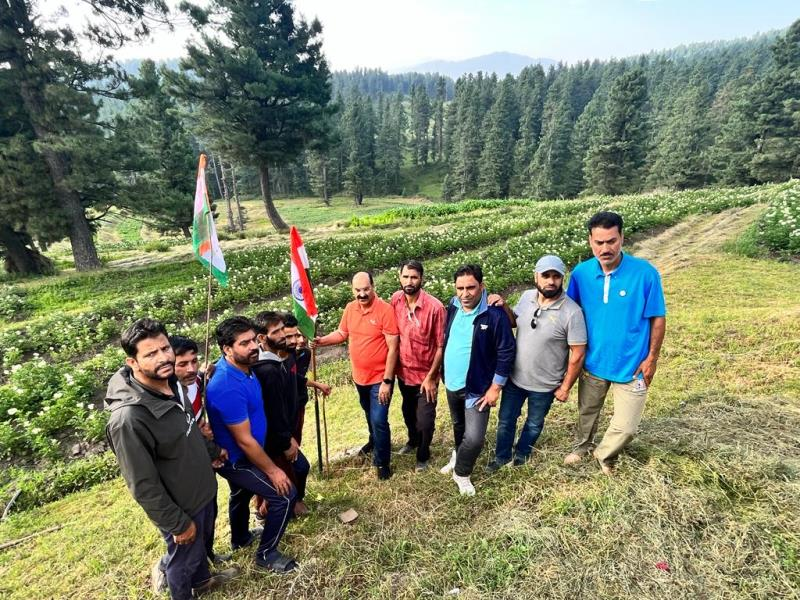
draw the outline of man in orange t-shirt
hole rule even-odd
[[[352,284],[355,300],[347,304],[337,330],[313,341],[318,346],[336,345],[349,340],[349,351],[352,369],[352,376],[357,388],[361,405],[366,417],[369,430],[369,442],[360,450],[365,455],[372,452],[379,479],[388,479],[391,475],[390,461],[391,437],[388,416],[399,346],[399,333],[393,309],[389,304],[376,296],[371,273],[359,272],[353,277]]]

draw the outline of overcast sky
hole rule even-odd
[[[748,37],[760,32],[787,27],[800,16],[800,1],[792,0],[404,0],[295,0],[295,9],[308,18],[318,17],[323,24],[324,50],[333,71],[358,67],[378,67],[391,71],[433,59],[457,60],[498,51],[505,51],[572,62],[583,59],[623,57],[694,42]],[[179,57],[191,32],[185,24],[179,23],[174,33],[160,32],[148,44],[125,48],[120,54],[120,58],[152,58],[156,60]],[[75,25],[82,21],[79,0],[41,0],[42,8],[50,15],[57,6],[64,6],[70,15],[57,18]]]

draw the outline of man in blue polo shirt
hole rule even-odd
[[[610,475],[619,452],[634,438],[640,423],[648,389],[654,377],[666,327],[664,296],[659,273],[649,262],[622,252],[623,236],[623,221],[621,216],[612,212],[599,212],[588,221],[589,241],[594,257],[577,265],[573,271],[567,293],[584,311],[588,335],[588,347],[583,372],[580,378],[578,399],[579,415],[574,448],[565,458],[565,464],[575,464],[594,448],[594,454],[604,474]],[[614,411],[610,424],[599,445],[595,448],[594,441],[600,415],[609,388],[614,396]]]
[[[217,472],[228,481],[230,487],[229,514],[233,549],[249,546],[255,537],[249,530],[249,503],[254,494],[268,501],[268,509],[265,523],[256,552],[256,565],[261,568],[282,573],[290,571],[297,567],[296,561],[278,551],[277,547],[284,533],[296,499],[296,490],[284,472],[274,464],[263,449],[268,425],[265,415],[260,384],[250,368],[258,359],[258,348],[254,323],[245,317],[237,316],[225,320],[216,327],[216,337],[223,356],[216,364],[215,372],[207,387],[207,411],[216,443],[228,451],[229,459]]]

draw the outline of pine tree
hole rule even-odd
[[[515,147],[513,188],[515,193],[520,193],[524,190],[530,188],[531,178],[530,165],[539,143],[542,125],[542,116],[546,91],[545,84],[545,73],[540,64],[532,67],[526,67],[521,73],[518,80],[519,86],[520,107],[519,140]]]
[[[189,4],[190,13],[198,28],[204,32],[203,46],[188,45],[188,58],[181,60],[181,68],[190,72],[174,77],[175,86],[183,98],[198,108],[200,128],[228,158],[258,167],[264,207],[272,224],[278,231],[288,228],[273,203],[269,168],[291,164],[299,159],[310,141],[324,134],[330,98],[329,72],[322,50],[322,27],[317,19],[309,23],[295,16],[291,2],[287,0],[266,0],[256,3],[242,3],[235,0],[213,0],[204,8]]]
[[[758,87],[757,101],[755,105],[756,125],[758,133],[756,140],[756,151],[751,161],[751,171],[756,178],[762,181],[780,181],[800,176],[800,20],[796,20],[790,27],[784,36],[775,43],[772,50],[774,66]]]
[[[710,158],[716,181],[723,184],[732,186],[741,185],[751,185],[758,182],[751,172],[751,161],[756,151],[757,125],[755,119],[753,72],[746,72],[738,79],[731,82],[720,92],[715,100],[715,113],[718,126],[718,131],[710,151]]]
[[[617,78],[610,90],[605,113],[597,140],[590,149],[585,163],[588,188],[595,192],[605,194],[617,194],[638,191],[641,187],[646,155],[647,131],[646,110],[647,90],[644,72],[639,68],[635,68]]]
[[[565,77],[560,77],[549,87],[543,110],[541,137],[529,167],[530,175],[530,185],[522,190],[528,197],[547,198],[554,198],[566,195],[566,166],[570,158],[569,144],[573,123],[571,111],[569,91]]]
[[[135,100],[124,118],[118,122],[117,132],[124,125],[126,135],[130,136],[144,162],[144,172],[138,174],[141,191],[137,201],[131,205],[131,209],[159,231],[181,230],[186,237],[191,237],[190,227],[193,219],[194,175],[197,163],[196,143],[186,129],[180,110],[174,98],[169,94],[166,86],[153,61],[145,60],[140,64],[138,76],[130,81]]]
[[[500,86],[500,90],[494,103],[485,120],[486,137],[481,155],[479,173],[478,196],[484,198],[506,198],[509,193],[513,165],[515,136],[518,126],[518,109],[514,78],[508,74]]]
[[[419,84],[413,84],[411,96],[411,124],[410,151],[413,165],[426,165],[428,160],[429,150],[429,142],[430,120],[431,109],[429,97],[423,85]]]
[[[711,141],[708,113],[709,107],[709,91],[707,81],[700,79],[694,79],[684,92],[676,99],[667,123],[661,130],[651,161],[651,167],[648,182],[649,186],[682,189],[707,185],[711,179],[709,152]]]
[[[444,106],[446,95],[446,81],[444,77],[438,77],[436,87],[436,94],[433,106],[433,123],[431,147],[432,159],[436,162],[442,162],[444,153],[444,121],[445,113]]]
[[[368,97],[363,97],[357,90],[353,90],[351,97],[347,99],[345,111],[342,118],[342,129],[343,145],[347,159],[347,166],[343,174],[345,191],[353,196],[355,206],[361,206],[364,196],[368,194],[373,184],[374,168],[374,128],[371,102]]]
[[[87,60],[81,55],[80,47],[106,50],[117,47],[128,40],[147,36],[153,16],[161,17],[168,12],[164,0],[142,0],[134,3],[121,0],[86,0],[92,12],[85,33],[78,35],[67,26],[49,26],[36,12],[35,4],[29,0],[4,0],[0,14],[0,63],[7,66],[9,86],[15,89],[36,141],[33,147],[44,161],[52,188],[62,209],[77,271],[99,268],[101,264],[94,244],[92,226],[87,210],[107,210],[108,203],[123,199],[116,186],[114,171],[119,165],[108,132],[100,125],[94,96],[113,95],[123,76],[106,52],[97,60]]]

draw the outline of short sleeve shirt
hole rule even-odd
[[[391,303],[400,334],[399,357],[396,373],[403,382],[409,385],[420,385],[430,370],[437,350],[444,345],[445,308],[440,301],[423,290],[420,291],[413,311],[409,311],[404,292],[400,289],[392,296]]]
[[[511,378],[514,384],[528,391],[549,392],[560,386],[566,372],[570,345],[582,345],[587,343],[587,332],[584,318],[581,308],[565,294],[550,304],[540,308],[537,290],[526,290],[513,310],[517,319],[517,352]],[[537,311],[536,328],[533,328],[532,323]]]
[[[240,448],[228,429],[227,425],[235,425],[249,420],[252,435],[263,447],[267,430],[267,420],[265,415],[260,385],[253,373],[247,374],[230,364],[223,358],[217,362],[213,377],[208,381],[207,396],[207,410],[215,441],[221,447],[228,451],[230,461],[234,463],[245,457],[244,453]]]
[[[338,329],[348,337],[353,380],[360,385],[370,385],[382,382],[389,350],[384,335],[398,335],[399,332],[392,307],[386,302],[376,297],[371,305],[365,309],[355,300],[348,303],[343,313]]]
[[[649,353],[650,337],[650,318],[666,316],[666,307],[660,275],[654,266],[645,260],[624,253],[617,269],[606,275],[595,257],[576,266],[570,278],[567,294],[583,309],[588,333],[588,345],[584,368],[593,375],[609,381],[623,383],[631,381],[636,370]]]

